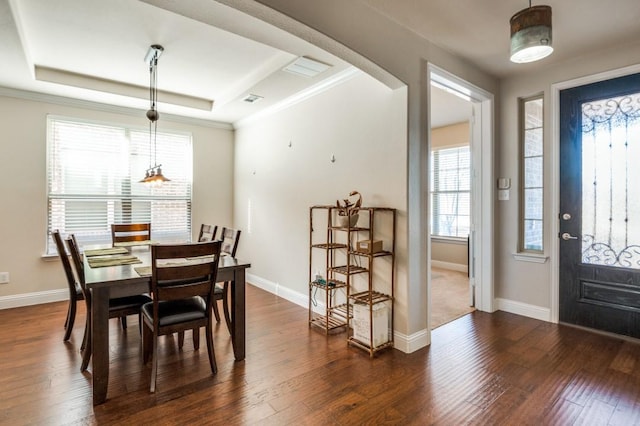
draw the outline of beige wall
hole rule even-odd
[[[467,145],[470,143],[470,131],[468,121],[431,129],[431,150],[447,147],[457,147]]]
[[[243,254],[250,260],[252,281],[292,300],[307,303],[309,263],[309,208],[313,205],[332,205],[339,199],[347,198],[349,191],[356,190],[363,194],[363,205],[393,207],[398,210],[396,286],[406,287],[406,145],[406,93],[404,89],[392,90],[365,74],[359,73],[346,82],[286,109],[258,120],[251,121],[236,130],[235,195],[235,224],[243,230],[242,243]],[[329,161],[333,155],[336,162]]]
[[[88,108],[0,96],[0,128],[3,134],[0,143],[0,271],[10,273],[10,284],[0,284],[0,306],[11,306],[13,298],[19,300],[16,304],[25,304],[38,301],[37,294],[51,292],[43,298],[68,297],[68,293],[55,291],[67,289],[63,270],[57,259],[44,260],[42,256],[45,250],[47,223],[46,172],[46,118],[48,114],[145,127],[146,123],[143,110],[134,114],[109,112]],[[158,124],[162,130],[188,131],[192,133],[194,154],[193,219],[194,229],[203,221],[222,224],[231,224],[233,211],[233,132],[229,129],[200,126],[192,123],[171,122],[165,116]],[[170,176],[170,170],[165,170],[166,175]]]
[[[512,187],[510,200],[497,202],[496,215],[496,223],[500,224],[496,241],[496,297],[548,310],[551,306],[551,281],[553,256],[558,256],[550,250],[557,236],[552,234],[551,223],[556,220],[558,211],[552,210],[559,200],[552,198],[553,158],[558,148],[554,145],[553,120],[560,113],[552,101],[551,94],[552,84],[558,83],[638,64],[640,56],[640,42],[632,41],[627,45],[595,52],[550,66],[539,65],[533,72],[504,80],[501,85],[501,102],[502,108],[498,121],[498,128],[503,142],[496,153],[499,160],[497,167],[498,176],[511,178]],[[544,152],[545,157],[544,176],[545,191],[544,198],[545,207],[544,212],[545,227],[544,238],[546,262],[542,264],[516,260],[513,256],[517,249],[518,211],[518,126],[517,108],[519,98],[527,97],[544,92],[545,107]]]
[[[428,198],[427,171],[429,130],[428,115],[428,94],[429,81],[426,64],[431,63],[491,93],[497,93],[498,85],[496,80],[473,65],[434,45],[360,2],[337,0],[325,0],[320,3],[289,0],[259,0],[261,4],[268,6],[306,25],[306,27],[293,25],[285,19],[266,13],[255,6],[255,2],[237,2],[230,0],[220,0],[221,2],[264,18],[311,42],[324,41],[318,34],[326,35],[340,43],[337,47],[327,43],[322,47],[365,70],[367,64],[362,58],[373,62],[402,81],[407,85],[407,133],[405,142],[407,149],[407,184],[405,188],[407,203],[407,287],[398,289],[396,301],[402,308],[396,326],[396,332],[406,337],[407,351],[412,351],[429,343],[427,302],[428,294],[427,248],[428,234]]]
[[[431,257],[432,261],[436,261],[438,266],[450,267],[455,269],[466,268],[468,263],[468,247],[467,243],[454,242],[432,238],[431,243]],[[431,129],[431,150],[447,147],[458,147],[470,144],[470,131],[468,122],[463,122]]]

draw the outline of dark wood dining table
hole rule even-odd
[[[150,276],[142,276],[134,269],[143,266],[151,266],[151,250],[147,247],[130,247],[130,253],[140,259],[143,263],[91,268],[87,260],[87,256],[84,257],[84,270],[86,286],[92,293],[92,339],[91,343],[92,357],[92,372],[93,404],[98,405],[106,402],[109,377],[109,299],[128,296],[150,292]],[[251,265],[235,258],[224,256],[220,260],[217,278],[218,282],[230,281],[231,317],[231,336],[235,359],[239,361],[245,358],[246,327],[245,318],[245,277],[246,271]]]

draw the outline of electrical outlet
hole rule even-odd
[[[5,284],[9,283],[10,278],[9,273],[10,272],[0,272],[0,284]]]

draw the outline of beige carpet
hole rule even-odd
[[[431,274],[432,278],[431,283],[431,327],[434,329],[440,326],[475,310],[475,308],[469,306],[469,281],[466,273],[438,268],[432,268]]]

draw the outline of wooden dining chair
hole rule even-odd
[[[221,285],[217,284],[214,295],[214,303],[213,305],[214,313],[217,322],[220,322],[219,312],[217,306],[217,301],[221,299],[223,307],[223,311],[228,330],[231,334],[231,321],[229,307],[229,286],[230,282],[226,281]],[[221,234],[221,242],[222,240],[221,253],[222,256],[230,256],[235,258],[241,232],[240,230],[223,227]]]
[[[81,371],[86,371],[92,353],[91,344],[91,317],[92,313],[91,298],[91,293],[86,287],[84,275],[84,268],[83,261],[73,235],[66,239],[66,242],[74,264],[80,287],[83,293],[87,312],[84,337],[81,348],[83,351],[83,358],[81,366]],[[120,318],[124,329],[126,324],[122,319],[129,315],[138,315],[139,332],[142,328],[141,315],[141,307],[152,300],[147,294],[138,295],[118,298],[109,299],[109,318]]]
[[[151,240],[151,223],[138,223],[136,224],[111,224],[112,244],[114,247],[119,246],[129,246],[150,244]]]
[[[57,251],[64,269],[65,274],[67,281],[69,293],[69,304],[64,326],[66,330],[62,341],[68,341],[72,332],[75,321],[78,300],[84,300],[84,295],[79,283],[74,276],[70,261],[61,236],[59,230],[55,230],[51,234],[56,245]]]
[[[216,236],[218,227],[214,225],[205,224],[201,224],[201,225],[197,242],[214,241]]]
[[[213,336],[211,315],[220,254],[221,241],[174,245],[151,245],[152,261],[151,289],[153,301],[142,306],[143,330],[143,360],[145,365],[151,357],[152,365],[150,392],[155,392],[158,364],[158,336],[176,333],[184,335],[184,330],[198,330],[205,326],[209,360],[212,374],[217,372],[213,342]],[[182,348],[182,340],[178,344]]]

